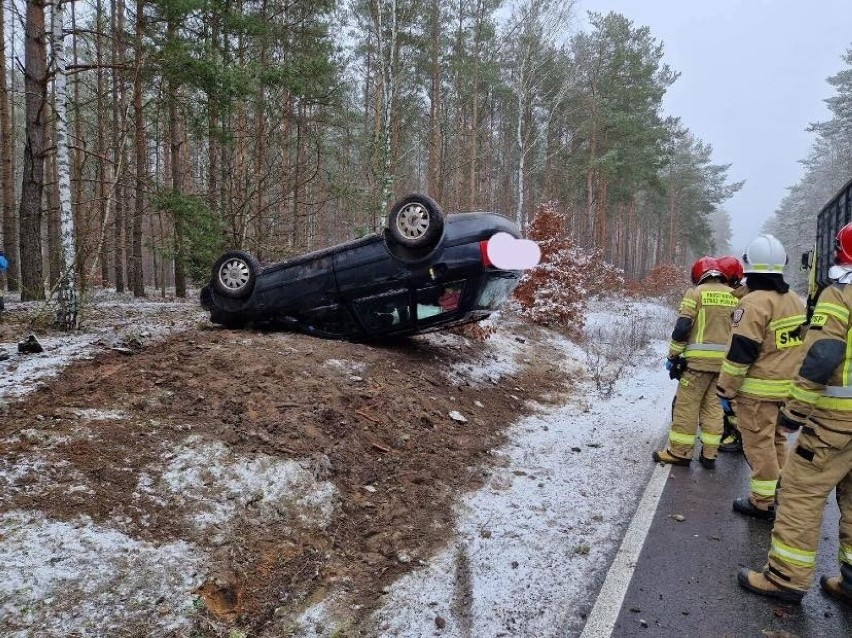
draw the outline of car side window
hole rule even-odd
[[[464,292],[465,284],[464,280],[450,283],[418,289],[416,293],[417,297],[417,319],[422,320],[457,310]]]
[[[356,328],[354,323],[348,312],[340,305],[336,304],[307,310],[299,314],[299,320],[308,330],[313,329],[325,334],[337,336],[341,336],[352,333]]]
[[[411,319],[408,290],[400,290],[356,300],[354,305],[357,313],[363,322],[367,330],[371,332],[377,332],[391,330],[410,325]]]

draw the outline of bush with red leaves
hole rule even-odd
[[[605,262],[600,250],[588,251],[581,248],[568,233],[565,216],[551,202],[540,205],[525,235],[539,244],[542,254],[541,262],[537,267],[524,274],[516,290],[515,296],[521,307],[521,314],[532,322],[541,325],[563,328],[574,337],[580,336],[584,323],[588,297],[620,290],[624,283],[623,271]]]
[[[678,305],[684,293],[691,284],[687,268],[669,263],[659,265],[649,272],[643,279],[631,282],[627,288],[627,294],[636,297],[646,297],[650,294],[663,298],[671,304]]]

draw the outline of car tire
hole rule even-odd
[[[444,222],[444,214],[439,204],[429,196],[421,194],[413,194],[402,198],[393,205],[388,216],[388,230],[390,237],[396,244],[405,248],[417,250],[432,249],[440,240],[443,234]]]
[[[241,299],[250,295],[256,283],[257,275],[260,270],[260,264],[254,256],[244,251],[236,250],[225,252],[215,263],[212,270],[212,286],[216,293],[224,297],[235,299]]]

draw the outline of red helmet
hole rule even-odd
[[[840,229],[836,237],[835,250],[835,264],[842,265],[852,265],[852,222]]]
[[[744,276],[744,271],[742,263],[737,257],[728,255],[719,258],[717,261],[719,267],[729,284],[736,287],[740,283]]]
[[[716,260],[711,257],[705,256],[698,259],[693,265],[691,271],[691,277],[693,284],[699,284],[708,276],[717,276],[721,277],[722,273]]]

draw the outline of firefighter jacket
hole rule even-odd
[[[742,299],[746,295],[751,292],[747,285],[741,285],[731,290],[731,294],[738,300]]]
[[[672,334],[669,350],[669,359],[681,355],[687,359],[688,367],[697,371],[719,372],[730,337],[731,331],[730,313],[738,303],[731,294],[730,287],[718,281],[711,281],[699,285],[687,291],[680,305],[679,316]]]
[[[826,428],[852,433],[852,336],[849,311],[852,307],[852,285],[835,284],[826,288],[818,298],[804,345],[806,354],[798,375],[794,381],[784,411],[795,423],[800,424],[808,418],[819,424],[827,424]]]
[[[803,356],[803,333],[806,320],[804,303],[794,292],[783,293],[767,290],[752,290],[740,300],[739,305],[732,315],[732,335],[729,349],[722,365],[717,390],[720,397],[733,398],[738,394],[758,400],[782,401],[786,398]]]

